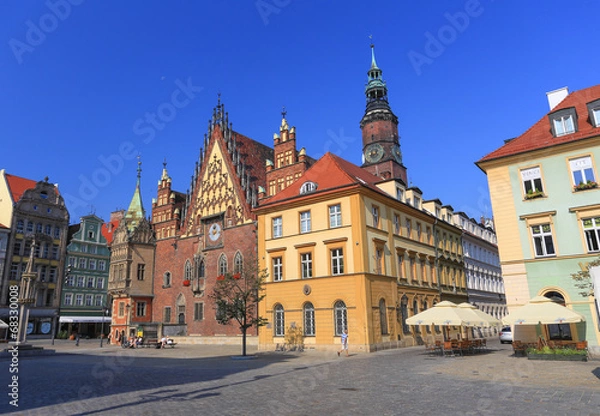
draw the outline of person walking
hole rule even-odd
[[[348,349],[348,332],[345,328],[341,336],[341,343],[342,347],[341,350],[337,351],[337,355],[340,356],[341,352],[345,351],[345,353],[347,357],[349,356]]]

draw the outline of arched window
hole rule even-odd
[[[283,305],[277,304],[274,309],[274,336],[285,336],[285,318]]]
[[[413,316],[419,313],[418,304],[418,303],[417,299],[414,299],[413,302]],[[415,333],[420,333],[420,325],[416,325],[415,328]]]
[[[234,273],[242,273],[243,269],[243,258],[240,252],[236,252],[234,259]]]
[[[223,254],[222,254],[219,259],[219,275],[225,275],[227,272],[227,259],[225,255]]]
[[[408,299],[406,295],[403,295],[401,299],[400,311],[401,313],[401,321],[403,329],[403,333],[405,334],[409,334],[410,333],[410,329],[408,325],[406,324],[406,320],[408,317]]]
[[[186,305],[185,298],[181,293],[177,298],[176,302],[177,308],[178,324],[183,325],[185,324],[185,313]]]
[[[205,265],[204,260],[201,260],[198,265],[197,274],[199,278],[205,278]]]
[[[185,264],[184,271],[184,280],[191,280],[192,276],[192,268],[191,263],[188,259]]]
[[[171,286],[171,273],[169,272],[165,272],[163,276],[163,286],[167,287]]]
[[[345,303],[342,301],[337,301],[334,306],[335,331],[335,336],[341,336],[344,330],[348,330],[347,321],[347,309]]]
[[[380,323],[381,329],[381,334],[384,335],[388,335],[388,329],[387,314],[387,310],[386,306],[385,301],[382,297],[379,302]]]
[[[304,336],[315,336],[315,312],[313,304],[309,302],[305,304],[303,309],[304,325]]]
[[[424,311],[428,309],[428,303],[425,299],[423,302],[423,306],[422,311]],[[426,331],[428,334],[431,333],[431,328],[428,324],[426,327]]]

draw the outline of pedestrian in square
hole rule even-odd
[[[341,350],[337,351],[337,355],[340,356],[341,352],[345,351],[346,356],[348,357],[349,353],[348,352],[348,332],[345,328],[341,336],[341,343],[342,347]]]

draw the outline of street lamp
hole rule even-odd
[[[104,333],[103,335],[104,323],[104,319],[107,314],[109,310],[109,308],[103,305],[102,308],[101,325],[100,344],[100,348],[104,347],[103,346],[103,339]]]

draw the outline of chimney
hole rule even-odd
[[[560,102],[566,98],[569,93],[568,91],[568,87],[564,87],[559,89],[552,91],[546,93],[550,109],[551,110],[555,108]]]

